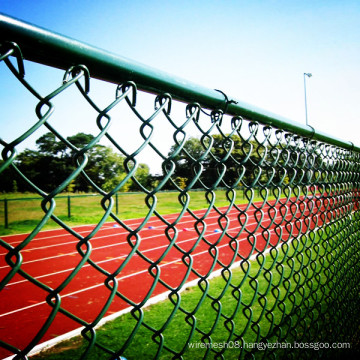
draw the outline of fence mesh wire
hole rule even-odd
[[[0,345],[6,355],[16,354],[15,359],[24,358],[47,334],[57,319],[70,319],[76,329],[80,327],[86,345],[80,357],[90,356],[94,349],[101,349],[101,358],[132,358],[134,343],[143,328],[150,333],[149,341],[154,350],[151,358],[196,358],[195,351],[203,358],[293,358],[326,357],[331,349],[280,349],[269,346],[275,343],[347,342],[357,349],[358,330],[360,268],[359,249],[359,153],[324,143],[237,116],[226,115],[226,109],[204,109],[196,102],[185,104],[174,101],[169,93],[153,95],[153,111],[140,103],[141,93],[132,81],[114,86],[114,98],[109,98],[106,105],[99,105],[92,97],[92,80],[85,64],[72,67],[65,72],[62,84],[50,91],[47,96],[40,95],[24,74],[25,67],[17,45],[8,43],[1,46],[1,72],[9,71],[36,101],[36,120],[24,123],[21,135],[14,139],[0,139],[3,159],[0,165],[0,176],[14,176],[14,180],[25,182],[31,190],[42,197],[41,206],[43,216],[30,233],[15,244],[5,237],[0,238],[2,323]],[[44,132],[44,127],[73,155],[74,169],[52,189],[44,191],[29,173],[20,169],[17,162],[18,150],[26,139]],[[76,257],[71,271],[62,275],[55,287],[28,269],[27,252],[51,218],[75,242],[70,256]],[[71,227],[56,215],[56,196],[63,192],[79,176],[86,182],[90,190],[101,195],[102,215],[96,225],[86,232]],[[52,119],[58,108],[54,104],[57,98],[71,89],[86,101],[93,114],[87,121],[98,128],[92,140],[79,148],[62,134],[61,123],[52,124]],[[32,283],[30,288],[42,294],[38,300],[46,305],[39,326],[33,329],[21,345],[11,335],[32,312],[24,310],[21,314],[6,312],[9,289],[14,281]],[[105,139],[122,158],[126,175],[113,182],[112,188],[104,189],[93,180],[89,166],[94,147]],[[110,346],[97,339],[97,326],[117,302],[129,310],[132,320],[128,333]],[[95,313],[86,301],[74,306],[67,302],[76,279],[86,279],[87,272],[100,274],[100,286],[105,295]],[[145,206],[147,214],[134,224],[115,212],[115,195],[126,188],[130,183],[143,193],[141,206]],[[115,258],[114,266],[108,266],[95,255],[97,237],[109,220],[123,235],[117,239],[126,243],[126,253],[117,254],[109,244],[107,256]],[[161,324],[148,322],[145,311],[149,299],[160,292],[167,292],[169,304]],[[148,152],[161,163],[162,174],[151,184],[139,176],[140,157]],[[173,189],[180,210],[171,216],[159,210],[158,197],[163,189]],[[196,294],[191,305],[182,301],[189,281],[196,281]],[[131,267],[131,272],[143,270],[142,279],[123,287],[124,276]],[[119,107],[124,114],[119,130],[112,132],[111,127]],[[199,209],[192,199],[193,189],[200,190],[205,205]],[[145,240],[146,233],[152,227],[155,232],[150,247],[159,249],[151,254]],[[211,278],[215,272],[222,281],[222,291],[213,291]],[[175,343],[167,340],[174,327],[181,327]],[[163,127],[167,127],[166,144],[171,140],[171,146],[164,147]],[[135,139],[129,151],[124,136]],[[136,134],[131,132],[130,122],[137,123]],[[251,343],[264,344],[262,349],[245,345]],[[77,102],[67,105],[76,114]],[[203,314],[212,325],[203,325]],[[171,263],[171,272],[164,271],[167,263]],[[127,203],[120,202],[119,208],[127,208]],[[219,343],[241,345],[234,348]],[[19,287],[18,298],[25,295]],[[6,107],[6,101],[1,101],[1,109]],[[12,121],[7,117],[2,123]],[[219,206],[218,197],[223,197]]]

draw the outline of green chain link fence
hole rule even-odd
[[[21,349],[9,335],[11,328],[2,329],[0,346],[17,359],[24,359],[40,341],[59,316],[69,318],[79,326],[86,345],[80,357],[85,358],[96,350],[101,351],[101,358],[119,359],[123,356],[131,359],[137,337],[144,329],[150,333],[149,340],[155,350],[151,358],[195,358],[194,347],[202,350],[201,357],[221,359],[240,358],[324,358],[342,354],[344,350],[300,348],[279,349],[269,345],[284,343],[350,343],[352,353],[358,350],[359,330],[360,249],[359,240],[359,173],[360,149],[351,144],[231,99],[223,91],[206,89],[39,28],[2,15],[0,19],[0,49],[1,71],[9,71],[36,101],[36,121],[23,129],[22,135],[14,139],[1,138],[2,156],[0,176],[10,168],[15,179],[23,181],[41,197],[42,218],[27,236],[13,247],[4,236],[0,241],[2,262],[0,287],[3,305],[7,302],[7,286],[17,277],[25,280],[41,290],[49,311],[42,324]],[[77,241],[76,249],[80,260],[55,289],[27,272],[23,257],[50,218]],[[17,149],[28,138],[45,128],[73,154],[75,169],[51,191],[45,191],[32,181],[30,174],[20,170],[17,164]],[[102,218],[85,237],[56,216],[56,197],[77,177],[84,178],[92,190],[101,196]],[[90,121],[97,126],[98,132],[88,144],[79,149],[61,133],[61,124],[51,125],[56,98],[74,87],[96,114]],[[79,317],[62,303],[62,297],[85,265],[104,276],[103,287],[107,289],[107,299],[92,321]],[[88,173],[87,164],[97,143],[105,138],[122,157],[126,175],[108,192],[96,184]],[[97,235],[109,220],[126,233],[128,252],[111,272],[94,259],[92,247]],[[130,310],[131,330],[111,346],[105,346],[97,337],[97,325],[116,301],[123,301]],[[130,226],[115,210],[115,196],[130,180],[142,192],[147,214],[137,226]],[[27,80],[25,59],[66,70],[63,83],[44,96]],[[127,108],[136,120],[141,141],[134,151],[129,151],[111,130],[112,114],[120,105]],[[151,281],[150,285],[136,284],[147,289],[140,300],[133,300],[121,286],[122,276],[135,256],[140,258]],[[147,320],[145,306],[159,284],[168,292],[170,308],[162,323],[155,325]],[[150,150],[162,163],[162,175],[154,186],[146,186],[138,177],[139,155]],[[155,218],[161,225],[157,237],[166,240],[162,253],[155,258],[148,256],[142,245],[142,232]],[[158,210],[157,194],[168,186],[175,190],[180,211],[171,219]],[[114,84],[114,97],[101,107],[92,97],[91,85],[94,77]],[[162,275],[162,265],[170,252],[175,252],[182,270],[175,270],[168,278]],[[165,123],[169,130],[166,137],[172,139],[171,150],[164,151],[154,134]],[[186,218],[195,238],[189,247],[181,244],[182,221]],[[195,279],[197,295],[194,307],[187,306],[185,291],[191,279]],[[202,189],[206,208],[200,211],[192,205],[191,189]],[[140,100],[143,90],[154,95],[154,111],[143,110]],[[222,282],[222,291],[213,292],[211,278],[216,270]],[[167,340],[175,324],[182,329],[175,344]],[[206,270],[201,269],[197,255],[200,248],[206,253]],[[223,189],[226,206],[218,206],[215,190]],[[187,172],[186,181],[180,186],[176,179],[180,169]],[[210,234],[210,217],[215,218],[216,230]],[[203,313],[212,322],[210,327],[203,327]],[[195,152],[189,148],[189,135],[197,145]],[[263,344],[263,348],[244,346],[249,342]],[[236,349],[218,344],[241,344]],[[128,132],[125,119],[122,132]],[[255,188],[260,198],[254,199]],[[126,203],[120,202],[119,208],[126,207]],[[1,119],[2,124],[12,119]]]

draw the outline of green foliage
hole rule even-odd
[[[66,188],[66,192],[71,193],[73,193],[75,188],[75,182],[73,179],[68,185]]]
[[[94,139],[94,135],[82,133],[67,137],[67,143],[58,140],[54,134],[49,132],[43,135],[36,141],[37,149],[33,150],[27,149],[18,155],[14,163],[15,167],[6,169],[1,177],[0,192],[33,191],[33,186],[22,179],[13,169],[17,169],[37,187],[46,192],[50,192],[63,183],[67,181],[66,192],[87,192],[101,189],[108,192],[118,187],[118,191],[134,191],[139,190],[139,186],[149,186],[149,167],[144,164],[138,164],[132,176],[128,175],[129,170],[125,169],[123,156],[115,152],[112,148],[96,144],[86,151],[84,156],[80,151]],[[68,177],[82,165],[84,170],[69,183]]]
[[[186,183],[188,179],[184,177],[176,177],[175,180],[176,184],[182,189],[185,189],[186,185]]]
[[[185,143],[182,149],[177,153],[178,145],[172,146],[169,153],[176,166],[173,176],[175,184],[178,178],[186,178],[186,186],[195,181],[195,188],[204,186],[211,187],[215,186],[228,187],[244,186],[253,188],[258,186],[269,187],[279,187],[293,183],[308,184],[320,180],[321,172],[317,171],[322,165],[324,160],[320,150],[305,147],[299,148],[293,148],[283,144],[277,143],[273,145],[268,141],[266,146],[255,138],[246,141],[238,135],[225,135],[215,134],[210,137],[196,138],[189,138]],[[306,170],[315,167],[315,171]],[[298,171],[291,172],[292,167]]]
[[[13,183],[12,192],[17,193],[18,191],[17,181],[15,180],[13,180]]]
[[[203,139],[191,138],[185,143],[183,148],[179,154],[173,157],[176,167],[174,178],[187,178],[186,185],[196,179],[199,186],[203,185],[210,187],[215,185],[219,178],[220,180],[218,186],[234,186],[255,183],[257,180],[257,173],[261,171],[258,165],[261,154],[258,152],[259,146],[255,141],[247,142],[243,142],[237,134],[229,138],[218,135],[214,135],[208,139]],[[169,155],[171,156],[177,149],[175,144],[170,150]]]

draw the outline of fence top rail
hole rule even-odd
[[[127,81],[134,81],[141,90],[153,93],[170,93],[174,99],[187,102],[198,102],[201,106],[212,109],[225,109],[226,100],[223,93],[216,90],[207,88],[123,57],[51,31],[0,13],[0,42],[11,41],[19,44],[24,59],[65,70],[74,65],[85,64],[89,70],[92,77],[114,83],[121,83]],[[227,97],[233,101],[226,106],[226,114],[240,116],[267,125],[274,126],[283,130],[293,132],[302,136],[359,152],[360,148],[356,146],[351,142],[341,140],[315,129],[311,126],[301,124],[233,98]]]

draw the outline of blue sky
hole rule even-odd
[[[319,130],[359,145],[360,121],[360,4],[360,0],[310,0],[251,0],[194,0],[170,1],[110,0],[106,1],[84,0],[45,1],[41,0],[0,0],[0,12],[10,15],[110,51],[210,88],[221,89],[232,97],[299,122],[305,123],[303,72],[311,72],[314,76],[307,80],[308,113],[309,123]]]

